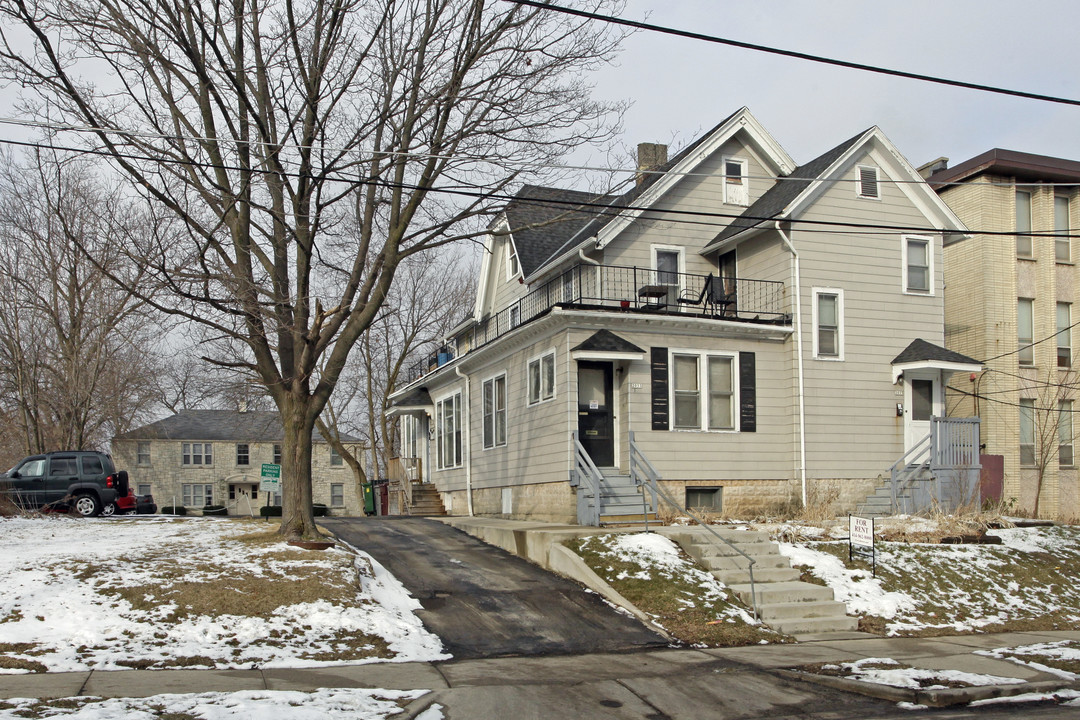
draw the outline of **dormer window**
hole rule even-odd
[[[723,185],[724,195],[723,202],[726,204],[747,206],[749,202],[747,163],[746,159],[727,157],[723,161]]]
[[[858,166],[858,196],[864,198],[879,199],[878,176],[878,168],[870,166]]]
[[[511,281],[519,275],[520,269],[515,247],[513,241],[508,238],[506,242],[506,257],[507,281]]]

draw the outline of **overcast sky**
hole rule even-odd
[[[664,142],[681,147],[740,107],[746,105],[798,163],[804,163],[860,131],[877,124],[915,167],[943,155],[954,165],[996,147],[1080,160],[1080,107],[1023,99],[862,72],[639,30],[628,41],[616,65],[596,75],[596,96],[607,99],[630,98],[634,103],[625,118],[624,143]],[[924,74],[1080,100],[1080,4],[1074,0],[906,0],[888,3],[859,0],[628,0],[623,17],[726,38]]]

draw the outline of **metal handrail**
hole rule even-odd
[[[727,539],[717,533],[714,529],[691,510],[683,507],[659,484],[660,475],[635,442],[634,432],[632,430],[629,434],[630,458],[630,471],[632,479],[640,486],[647,483],[653,498],[653,507],[658,508],[657,495],[661,497],[670,505],[681,513],[685,513],[700,525],[715,539],[723,543],[748,560],[748,571],[751,589],[751,604],[755,619],[760,620],[757,605],[756,591],[753,570],[756,560]]]
[[[890,479],[891,506],[894,512],[898,512],[899,508],[897,498],[897,492],[899,483],[913,476],[923,469],[929,467],[929,459],[912,469],[908,469],[909,459],[913,454],[920,454],[926,451],[925,446],[931,442],[931,434],[929,434],[904,453],[889,469]]]
[[[587,496],[591,495],[593,501],[589,506],[589,513],[588,520],[590,525],[599,525],[600,519],[600,504],[601,484],[603,480],[603,476],[580,441],[577,430],[571,432],[575,450],[575,468],[572,472],[571,485],[576,486],[579,482],[584,481]]]

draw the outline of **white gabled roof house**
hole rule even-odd
[[[943,451],[974,450],[977,475],[977,445],[970,423],[955,427],[944,421],[944,384],[953,372],[979,370],[977,361],[943,352],[942,245],[964,240],[966,229],[876,126],[799,167],[745,107],[741,108],[669,160],[664,146],[641,145],[637,184],[623,195],[602,195],[526,185],[490,227],[474,312],[444,348],[420,365],[392,400],[402,426],[402,451],[420,480],[435,485],[450,512],[582,523],[612,522],[655,510],[651,494],[635,492],[645,467],[678,502],[738,516],[828,497],[852,509],[873,493],[880,477],[894,477],[901,499],[944,487],[953,493],[970,491],[939,463]]]

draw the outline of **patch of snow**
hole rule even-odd
[[[1049,693],[1027,693],[1006,697],[992,698],[970,702],[968,707],[976,707],[997,704],[1016,703],[1039,702],[1053,700],[1060,702],[1064,701],[1063,705],[1067,707],[1080,707],[1080,691],[1065,689]]]
[[[321,689],[314,692],[282,691],[245,691],[229,693],[214,692],[195,694],[164,694],[141,698],[116,698],[88,702],[77,707],[67,707],[67,703],[48,709],[48,716],[76,720],[111,720],[122,717],[128,720],[152,720],[164,713],[193,716],[202,720],[247,720],[251,718],[273,718],[277,720],[321,720],[325,718],[347,718],[359,720],[382,720],[401,713],[403,708],[397,702],[414,700],[428,691],[406,691],[359,689]],[[25,718],[27,709],[40,701],[34,699],[16,698],[7,700],[13,707],[0,709],[0,720]],[[440,706],[434,705],[419,716],[425,720],[439,720],[443,717]]]
[[[1059,641],[1057,642],[1041,643],[1015,647],[975,651],[976,654],[994,658],[1008,660],[1017,664],[1027,666],[1039,671],[1055,675],[1064,679],[1073,680],[1080,678],[1077,674],[1053,667],[1030,659],[1017,657],[1017,655],[1032,656],[1040,656],[1050,660],[1080,661],[1080,648],[1071,641]]]
[[[0,520],[0,545],[20,551],[0,555],[0,626],[6,643],[30,643],[35,649],[24,659],[44,664],[51,671],[124,668],[142,662],[166,664],[175,657],[206,657],[218,667],[300,667],[339,664],[305,659],[304,654],[334,653],[335,636],[342,630],[382,637],[394,654],[391,658],[370,658],[354,662],[433,660],[447,658],[437,637],[425,630],[413,611],[420,606],[389,573],[367,554],[347,555],[341,547],[306,555],[302,561],[280,559],[281,544],[255,545],[233,541],[239,536],[260,531],[258,524],[211,519],[154,516],[129,519],[15,518]],[[337,573],[352,563],[365,581],[355,602],[342,606],[320,601],[279,607],[270,618],[225,615],[173,617],[174,606],[166,602],[143,610],[106,591],[145,586],[165,587],[180,581],[210,581],[224,573],[243,572],[261,576],[271,568],[283,572],[300,561],[306,567]],[[158,570],[163,562],[181,573],[175,579],[162,578]],[[290,636],[289,643],[267,643],[267,638]],[[25,670],[5,669],[0,672],[17,673]],[[364,577],[370,567],[374,577]]]
[[[885,591],[880,581],[864,570],[847,568],[841,560],[833,555],[799,545],[779,543],[780,552],[791,560],[793,565],[810,567],[815,575],[824,580],[833,590],[837,600],[846,603],[850,612],[857,614],[868,614],[889,619],[895,618],[899,612],[913,610],[917,603],[905,593]]]
[[[855,662],[838,664],[841,669],[851,674],[845,676],[860,681],[903,688],[918,689],[943,689],[949,687],[949,683],[962,683],[973,686],[1016,684],[1025,682],[1020,679],[950,670],[932,670],[919,668],[905,667],[892,658],[867,658]],[[892,665],[896,668],[868,667],[872,665]]]

